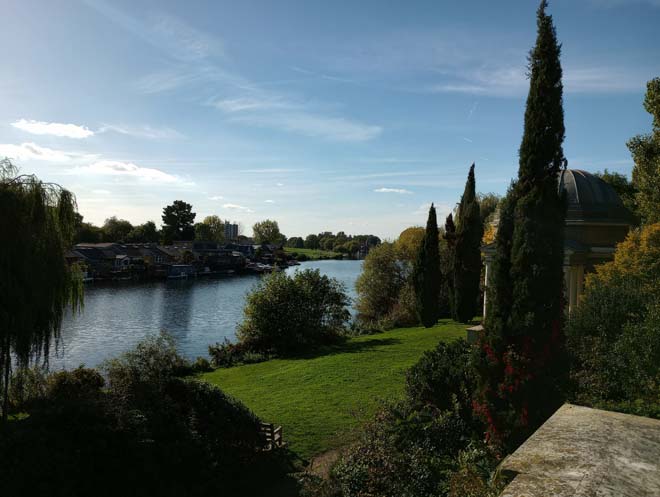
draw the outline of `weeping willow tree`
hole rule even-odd
[[[69,267],[65,259],[65,252],[71,245],[74,233],[76,208],[75,199],[71,193],[55,184],[45,183],[31,175],[18,175],[18,170],[8,159],[0,160],[0,231],[3,240],[0,244],[0,390],[2,396],[2,419],[6,422],[8,411],[8,391],[13,365],[26,368],[31,362],[42,360],[47,363],[50,345],[58,340],[64,309],[69,306],[76,310],[82,303],[82,281],[77,267]]]

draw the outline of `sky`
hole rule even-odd
[[[249,235],[254,221],[275,219],[288,237],[325,231],[374,234],[392,240],[407,226],[424,225],[430,203],[435,202],[441,220],[460,199],[470,164],[476,163],[477,191],[503,194],[517,170],[527,88],[526,57],[535,40],[535,0],[476,1],[288,0],[239,1],[105,0],[2,0],[3,28],[0,33],[0,154],[12,158],[21,171],[64,186],[75,194],[83,218],[98,225],[113,214],[137,224],[151,219],[160,225],[162,208],[178,198],[192,204],[198,220],[212,214],[241,223]],[[608,170],[629,174],[633,165],[625,141],[651,129],[651,119],[642,106],[646,81],[660,75],[660,0],[550,0],[550,7],[562,45],[566,139],[563,147],[570,167],[589,171]]]

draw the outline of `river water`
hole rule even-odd
[[[208,345],[227,339],[234,340],[236,327],[242,319],[245,296],[262,276],[244,275],[219,278],[202,278],[187,280],[172,280],[130,284],[93,283],[86,285],[84,309],[80,314],[67,313],[63,322],[58,350],[51,350],[50,363],[52,369],[71,369],[83,364],[90,367],[98,366],[103,360],[113,357],[131,348],[145,336],[163,330],[172,335],[180,352],[186,357],[192,359],[198,356],[208,357]],[[287,268],[287,273],[304,268],[320,269],[321,273],[337,279],[345,285],[348,296],[355,298],[355,282],[361,270],[361,261],[328,261],[306,261],[299,266]]]

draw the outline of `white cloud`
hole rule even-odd
[[[96,175],[123,176],[132,177],[152,182],[167,183],[184,183],[181,179],[176,176],[166,173],[158,169],[140,167],[131,162],[127,162],[107,160],[99,160],[86,167],[79,168],[75,171],[90,173]]]
[[[411,194],[414,192],[405,189],[399,188],[389,188],[383,187],[381,188],[375,189],[372,191],[379,193],[387,193],[406,194]]]
[[[142,138],[155,139],[176,139],[181,138],[184,136],[177,131],[169,127],[155,128],[148,125],[137,126],[105,124],[96,133],[115,132],[120,134]]]
[[[275,203],[275,201],[270,199],[264,200],[265,203],[271,203],[271,204]]]
[[[11,124],[12,126],[32,134],[41,135],[48,135],[79,139],[86,138],[94,135],[94,132],[86,127],[73,124],[69,124],[21,119]]]
[[[225,198],[222,196],[216,195],[218,196],[215,196],[209,197],[209,200],[218,201],[218,200],[222,200]]]
[[[254,211],[249,208],[244,206],[230,203],[225,203],[222,207],[229,210],[233,210],[242,211],[247,213],[251,213]]]
[[[101,189],[94,189],[96,190],[92,190],[92,193],[96,195],[107,195],[111,194],[111,192],[107,190]]]
[[[8,157],[15,160],[40,160],[54,162],[68,162],[94,159],[94,155],[75,152],[70,152],[43,147],[31,142],[27,142],[19,145],[11,144],[0,144],[0,157]]]

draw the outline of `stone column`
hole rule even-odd
[[[584,271],[584,265],[581,265],[576,268],[577,272],[577,302],[575,303],[579,302],[579,301],[582,296],[584,292],[584,276],[585,278]]]
[[[577,268],[573,267],[569,267],[569,314],[574,310],[577,300]]]
[[[484,277],[484,288],[483,307],[482,316],[484,320],[486,316],[487,302],[487,293],[489,284],[490,262],[486,260],[485,264]]]

